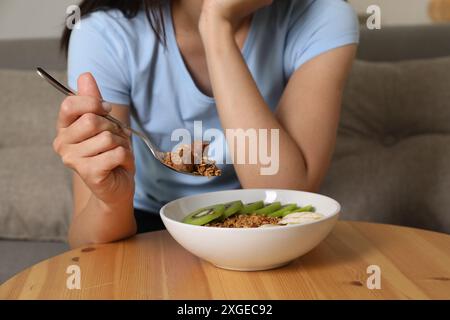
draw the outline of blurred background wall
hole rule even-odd
[[[62,29],[66,10],[69,5],[78,3],[78,0],[0,0],[0,40],[7,39],[50,38],[58,37]],[[374,4],[379,5],[382,11],[382,25],[400,25],[427,24],[432,21],[428,13],[428,7],[430,2],[437,1],[444,2],[449,0],[349,0],[359,14],[365,15],[368,6]]]
[[[69,5],[79,3],[75,0],[0,0],[0,40],[11,39],[46,38],[59,37],[64,25],[65,11]]]

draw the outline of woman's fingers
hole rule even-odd
[[[120,146],[90,158],[84,158],[83,165],[76,169],[83,178],[85,180],[89,181],[93,184],[100,184],[110,173],[112,171],[120,167],[130,172],[134,172],[134,157],[130,149]]]
[[[93,114],[104,115],[108,114],[111,110],[112,106],[108,103],[103,102],[99,99],[94,97],[86,96],[70,96],[65,98],[61,105],[57,123],[57,129],[66,128],[68,127],[80,117],[85,114],[91,113]]]
[[[72,96],[65,99],[61,106],[57,123],[57,134],[53,145],[55,150],[60,156],[64,164],[74,170],[78,174],[94,195],[106,203],[120,201],[125,196],[132,195],[134,184],[133,178],[134,172],[134,157],[131,149],[130,132],[103,117],[111,112],[111,106],[103,103],[100,93],[94,79],[91,74],[83,74],[78,80],[78,88],[80,96]]]
[[[90,185],[98,185],[114,170],[119,167],[121,167],[127,171],[134,174],[134,157],[132,151],[128,148],[120,145],[109,150],[92,157],[81,157],[77,152],[66,152],[62,158],[63,163],[77,172],[84,181]]]
[[[127,170],[131,170],[134,166],[134,157],[132,152],[130,149],[122,147],[123,146],[119,146],[109,151],[93,157],[93,160],[98,162],[101,169],[107,172],[113,170],[118,167],[122,167]]]
[[[79,96],[89,96],[97,98],[100,100],[102,99],[101,94],[96,81],[92,74],[90,72],[86,72],[86,73],[81,74],[77,80],[78,92]]]
[[[109,103],[103,102],[97,83],[91,73],[83,73],[78,79],[77,83],[79,96],[71,96],[66,98],[61,105],[57,124],[57,128],[67,128],[77,119],[82,115],[86,113],[92,113],[100,115],[106,115],[112,110],[112,106]]]
[[[100,154],[114,149],[117,147],[121,146],[127,149],[131,150],[131,143],[129,139],[119,135],[115,134],[110,131],[103,131],[95,136],[89,139],[79,143],[71,146],[72,152],[82,157],[91,157],[96,156]]]
[[[93,137],[100,133],[104,131],[109,131],[117,135],[125,137],[130,136],[114,123],[101,116],[91,113],[86,113],[77,120],[69,127],[60,129],[57,137],[55,140],[55,150],[58,145],[76,144]]]

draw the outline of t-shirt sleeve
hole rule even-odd
[[[290,24],[287,38],[285,54],[285,73],[289,76],[303,64],[323,53],[339,47],[351,44],[355,44],[359,42],[359,26],[357,17],[355,12],[349,4],[342,0],[315,0],[310,2],[306,8],[293,8],[290,20]]]
[[[114,27],[112,18],[105,12],[96,12],[82,19],[79,25],[74,28],[70,38],[68,54],[68,85],[73,89],[77,91],[77,79],[83,73],[88,72],[92,73],[97,82],[104,100],[117,104],[130,105],[130,85],[129,77],[126,71],[127,64],[125,46],[121,43],[121,39],[117,32],[114,32]]]

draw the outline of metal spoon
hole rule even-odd
[[[129,130],[133,134],[139,137],[145,144],[151,152],[154,157],[161,163],[172,170],[183,174],[195,176],[199,176],[199,175],[186,171],[181,171],[174,168],[170,166],[164,162],[165,153],[159,150],[144,133],[138,131],[123,123],[117,119],[109,115],[102,116],[107,119],[116,125],[123,130]],[[47,72],[41,67],[37,67],[37,74],[44,79],[51,85],[59,91],[68,96],[72,96],[77,95],[73,91],[69,89],[54,78]]]

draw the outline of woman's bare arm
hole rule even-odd
[[[116,206],[108,208],[98,201],[89,188],[76,171],[73,175],[73,214],[68,236],[71,247],[78,247],[88,242],[95,243],[105,243],[129,237],[136,233],[136,226],[134,218],[134,210],[132,201],[126,201]],[[127,106],[119,105],[112,105],[112,110],[110,114],[125,124],[129,124],[129,112]]]
[[[129,121],[127,109],[122,106],[113,106],[109,104],[102,103],[102,99],[95,80],[91,74],[87,73],[80,76],[78,80],[78,95],[66,98],[61,105],[57,123],[57,135],[53,144],[55,150],[61,157],[64,164],[75,172],[73,181],[74,203],[73,215],[69,231],[69,243],[73,248],[92,243],[105,243],[125,238],[136,233],[136,224],[133,211],[134,179],[135,167],[129,134],[102,116],[112,113],[121,120],[125,122]]]
[[[91,190],[87,186],[76,172],[73,175],[73,210],[74,214],[73,218],[85,209],[86,205],[87,205],[92,194]],[[110,114],[111,115],[125,124],[129,125],[130,120],[129,115],[128,107],[123,105],[113,105]]]
[[[241,185],[245,188],[284,188],[317,191],[326,172],[334,147],[340,111],[342,91],[354,57],[356,46],[350,45],[335,49],[316,57],[299,68],[292,76],[286,88],[275,116],[263,99],[235,41],[232,24],[213,14],[203,18],[200,28],[206,52],[209,73],[223,129],[277,129],[279,133],[279,169],[274,175],[260,175],[263,163],[251,164],[234,164]]]

